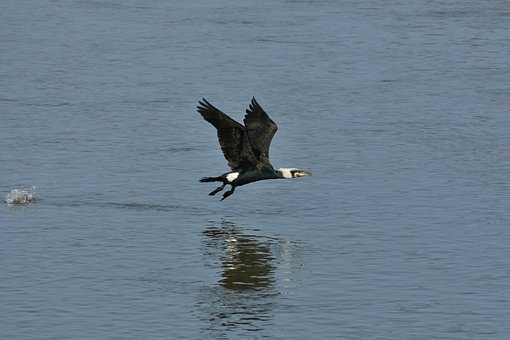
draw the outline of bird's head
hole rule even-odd
[[[312,173],[308,171],[300,169],[294,168],[280,168],[276,170],[280,178],[288,179],[301,177],[308,176],[312,175]]]

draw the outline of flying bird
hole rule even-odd
[[[204,98],[199,103],[197,110],[205,120],[212,124],[216,128],[220,146],[231,170],[217,177],[203,177],[199,182],[223,182],[220,186],[208,194],[213,196],[224,189],[226,185],[230,185],[231,189],[223,194],[222,201],[233,194],[236,187],[261,180],[276,179],[285,179],[296,178],[311,175],[308,171],[295,168],[284,168],[274,169],[269,159],[269,150],[272,139],[277,130],[277,126],[253,97],[243,121],[244,125],[234,120],[212,105]]]

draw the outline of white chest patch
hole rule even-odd
[[[239,172],[233,172],[228,174],[227,173],[226,178],[228,182],[232,182],[238,178],[239,176]]]

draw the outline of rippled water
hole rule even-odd
[[[0,339],[156,339],[234,339],[243,338],[308,339],[504,339],[510,331],[510,234],[509,230],[510,116],[509,56],[510,12],[507,1],[277,1],[256,3],[248,1],[56,1],[0,1],[0,198],[17,188],[37,187],[37,201],[27,206],[0,204]],[[214,186],[197,182],[200,177],[223,174],[227,166],[218,149],[214,130],[194,111],[198,100],[203,96],[239,120],[253,95],[280,126],[270,154],[275,167],[309,168],[315,176],[291,181],[265,181],[240,188],[223,203],[206,195]]]

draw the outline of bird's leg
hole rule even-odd
[[[224,184],[217,188],[208,194],[211,196],[213,196],[224,189],[227,183],[224,183]]]
[[[236,187],[232,185],[231,188],[232,186],[231,190],[228,191],[224,193],[222,198],[221,201],[222,201],[234,193],[235,188]]]

